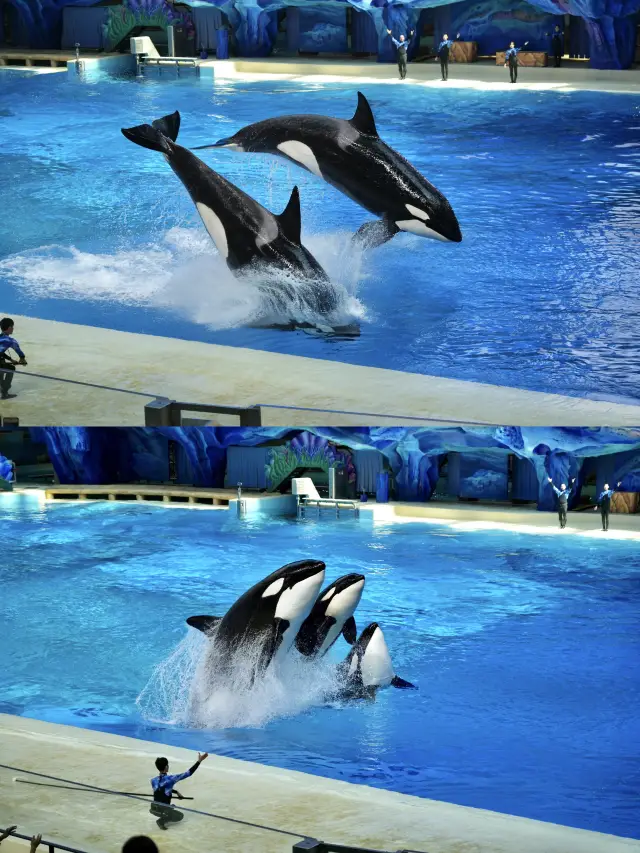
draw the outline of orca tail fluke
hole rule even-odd
[[[121,131],[125,137],[136,144],[148,149],[166,154],[170,152],[171,148],[170,143],[177,139],[180,125],[180,113],[176,112],[154,121],[151,125],[145,124],[130,128],[122,128]]]
[[[415,685],[395,675],[391,682],[391,686],[400,689],[417,689]]]

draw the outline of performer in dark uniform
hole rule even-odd
[[[510,72],[510,83],[517,83],[518,69],[518,54],[523,48],[515,48],[515,44],[512,40],[509,50],[506,51],[505,56],[505,68],[508,65]],[[525,41],[523,47],[529,43]]]
[[[442,77],[442,81],[448,81],[448,66],[450,49],[456,39],[457,40],[461,35],[458,33],[455,40],[449,40],[448,34],[444,34],[436,52],[436,61],[440,61]]]
[[[558,498],[558,513],[561,530],[565,528],[567,519],[568,500],[570,495],[573,490],[575,482],[575,477],[571,481],[571,486],[567,488],[566,484],[562,483],[560,489],[559,489],[553,485],[552,478],[547,478]]]
[[[600,494],[598,498],[597,505],[594,510],[600,509],[602,522],[602,527],[603,531],[608,531],[611,499],[616,490],[609,489],[609,484],[604,484],[604,489]],[[620,482],[616,485],[619,488],[621,484]]]
[[[200,754],[199,752],[197,762],[188,770],[182,774],[169,775],[169,761],[163,757],[157,758],[155,764],[160,774],[151,780],[151,784],[153,792],[153,801],[150,807],[150,812],[159,819],[156,822],[160,829],[167,830],[167,824],[181,821],[184,817],[183,813],[173,807],[171,800],[174,793],[180,800],[182,796],[174,787],[178,782],[193,775],[204,760],[208,757],[208,753]]]
[[[415,31],[411,30],[407,39],[404,34],[399,35],[399,41],[394,38],[390,29],[387,29],[387,33],[391,36],[393,42],[397,49],[397,59],[400,77],[403,81],[406,77],[407,67],[407,52],[409,40],[413,37]]]
[[[556,24],[554,31],[551,35],[551,51],[554,58],[554,67],[558,68],[561,67],[561,61],[564,51],[563,41],[565,33]],[[549,32],[544,35],[549,36]]]

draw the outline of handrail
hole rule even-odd
[[[44,846],[48,847],[49,853],[54,853],[55,850],[67,851],[65,853],[87,853],[87,852],[52,841],[42,840],[39,846],[45,845]],[[14,831],[7,838],[18,838],[29,842],[32,840],[32,836],[28,836]],[[0,828],[0,833],[1,833],[7,830]]]
[[[335,844],[324,842],[311,838],[306,838],[301,841],[293,845],[292,853],[385,853],[385,851],[374,850],[369,848],[363,848],[346,845]],[[399,853],[426,853],[423,851],[415,851],[408,849],[403,849],[396,852]]]

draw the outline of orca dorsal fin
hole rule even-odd
[[[301,218],[300,199],[298,187],[294,186],[288,203],[283,212],[277,217],[282,233],[288,240],[297,245],[300,245],[301,239]]]
[[[188,625],[206,634],[210,633],[215,626],[220,621],[221,617],[203,615],[198,616],[191,616],[186,620]]]
[[[374,136],[378,136],[375,120],[369,103],[365,96],[360,92],[358,92],[358,105],[355,113],[350,122],[353,127],[361,133]]]

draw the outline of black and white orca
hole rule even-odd
[[[223,667],[237,653],[247,646],[257,653],[257,673],[264,672],[271,663],[281,660],[292,647],[299,629],[309,614],[317,597],[325,577],[325,563],[315,560],[303,560],[285,565],[253,586],[236,601],[223,617],[207,616],[192,616],[186,620],[188,624],[206,634],[214,636],[218,663]]]
[[[448,200],[403,157],[380,139],[371,108],[365,96],[358,91],[358,105],[353,119],[347,120],[317,115],[290,115],[261,121],[247,126],[232,136],[221,139],[213,145],[198,146],[194,150],[216,147],[226,147],[237,151],[267,153],[284,157],[331,184],[367,210],[379,217],[378,221],[365,223],[354,237],[367,247],[380,245],[402,231],[457,244],[463,239],[458,221]]]
[[[364,629],[345,660],[338,667],[339,677],[342,683],[339,695],[341,699],[374,698],[378,690],[390,686],[407,689],[416,686],[396,676],[384,635],[378,623],[373,622]]]
[[[338,298],[326,272],[315,258],[301,243],[301,218],[299,192],[296,186],[284,211],[279,215],[273,214],[248,195],[209,167],[190,151],[176,143],[180,125],[180,115],[177,111],[151,123],[121,130],[124,136],[138,145],[163,154],[191,197],[207,231],[230,270],[237,274],[246,272],[267,273],[263,287],[278,310],[284,310],[294,296],[316,314],[326,316],[337,309]]]
[[[311,612],[302,625],[295,641],[296,647],[304,656],[324,656],[342,633],[347,642],[353,645],[357,640],[356,623],[353,615],[360,601],[365,583],[365,577],[360,574],[349,574],[339,578],[321,592]]]

